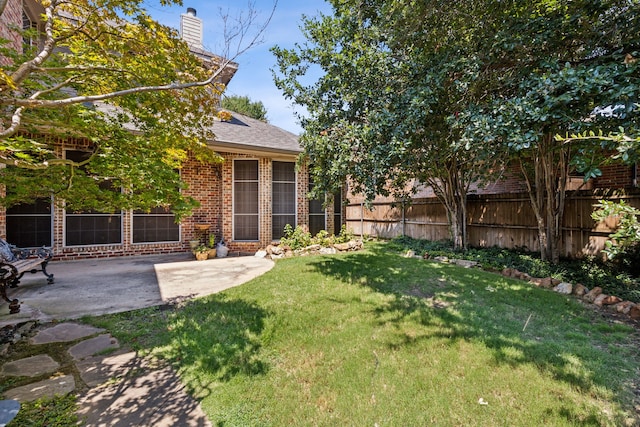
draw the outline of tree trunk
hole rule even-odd
[[[566,186],[569,170],[569,145],[557,145],[552,133],[548,133],[543,136],[534,153],[532,158],[520,159],[520,166],[526,183],[531,204],[536,219],[540,249],[540,256],[543,261],[550,261],[555,264],[559,263],[561,241],[562,235],[561,231],[566,199]],[[529,170],[526,166],[528,162],[533,162],[533,168]]]

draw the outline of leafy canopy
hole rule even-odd
[[[206,147],[206,141],[213,136],[212,127],[218,98],[223,86],[218,82],[231,61],[215,56],[204,61],[194,56],[175,30],[157,23],[147,14],[142,0],[41,0],[28,2],[37,13],[37,28],[24,30],[10,28],[17,36],[39,41],[30,45],[17,46],[9,40],[0,39],[0,54],[3,58],[0,74],[0,107],[4,113],[0,119],[0,161],[9,167],[0,170],[0,182],[8,186],[7,196],[0,200],[5,206],[32,202],[35,198],[56,196],[55,201],[64,202],[69,209],[98,209],[104,211],[133,208],[147,210],[157,206],[171,206],[178,216],[188,213],[197,203],[183,194],[179,170],[190,152],[201,162],[215,162],[219,157]],[[60,141],[74,141],[92,153],[91,157],[82,163],[70,161],[60,149]],[[181,4],[180,0],[161,0],[162,5]],[[5,13],[4,5],[0,3],[0,13]]]
[[[267,111],[264,105],[261,101],[253,101],[247,96],[242,96],[235,95],[231,96],[223,96],[221,103],[221,107],[228,110],[236,112],[261,121],[267,122]]]

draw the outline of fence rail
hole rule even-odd
[[[494,195],[470,196],[467,205],[468,218],[467,229],[468,245],[476,247],[488,247],[523,248],[533,251],[539,251],[538,233],[535,216],[531,208],[528,196],[520,194]],[[437,199],[420,199],[412,201],[409,205],[387,201],[373,203],[369,209],[365,203],[353,203],[346,205],[345,220],[347,227],[356,234],[388,238],[404,235],[419,239],[440,240],[450,239],[446,210]],[[605,194],[601,192],[589,191],[568,198],[561,226],[561,255],[571,257],[600,254],[609,235],[615,228],[617,222],[613,217],[597,223],[591,218],[595,203],[604,198],[611,200],[625,200],[628,204],[640,208],[640,191],[622,194]]]

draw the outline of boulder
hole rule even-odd
[[[549,277],[545,278],[531,278],[530,282],[533,283],[539,287],[546,288],[552,288],[552,279]]]
[[[604,294],[600,294],[594,299],[593,304],[599,307],[601,307],[604,305],[603,301],[609,297],[608,295]]]
[[[640,306],[636,304],[631,307],[628,314],[629,314],[630,318],[634,319],[635,320],[640,320]]]
[[[574,285],[572,293],[576,296],[579,297],[585,296],[584,295],[589,292],[588,288],[587,288],[583,285],[579,283]]]
[[[595,300],[603,291],[601,287],[596,287],[592,289],[592,290],[585,294],[583,298],[586,302],[593,303]]]
[[[279,246],[275,246],[271,245],[271,255],[283,255],[285,251],[284,250],[283,248]]]
[[[265,258],[268,254],[266,250],[258,250],[255,254],[254,256],[258,258]]]
[[[324,247],[319,250],[320,255],[321,254],[333,254],[337,253],[337,250],[335,248],[331,247]]]
[[[624,301],[615,305],[615,308],[618,313],[627,314],[628,314],[631,308],[635,305],[633,302],[629,301]]]
[[[348,241],[347,243],[338,243],[333,245],[334,248],[339,251],[348,251],[350,248]]]
[[[553,288],[554,291],[559,293],[568,295],[572,293],[573,287],[574,286],[570,283],[566,282],[561,282]]]
[[[608,306],[617,304],[623,301],[622,300],[622,299],[616,296],[608,296],[602,300],[602,305],[606,305]]]

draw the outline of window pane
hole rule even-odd
[[[6,212],[6,219],[7,241],[19,247],[29,247],[52,246],[52,227],[51,204],[50,199],[41,199],[31,204],[21,204],[8,208]]]
[[[66,215],[66,236],[66,246],[121,243],[121,215],[101,216],[85,215]]]
[[[7,216],[7,241],[10,243],[22,248],[31,247],[52,246],[51,225],[51,217],[17,216],[13,217]]]
[[[280,162],[274,161],[272,164],[272,178],[274,182],[295,182],[295,164],[292,162]]]
[[[234,218],[234,239],[239,240],[258,240],[258,215],[236,215]]]
[[[258,160],[235,160],[234,163],[234,180],[239,181],[258,181]]]
[[[179,224],[175,223],[175,217],[171,214],[134,214],[133,221],[133,243],[156,242],[168,242],[179,241]]]
[[[234,186],[234,212],[237,214],[249,214],[258,213],[258,182],[236,182]]]
[[[295,192],[295,183],[274,183],[272,193],[272,212],[274,215],[283,214],[295,214],[296,195]]]

